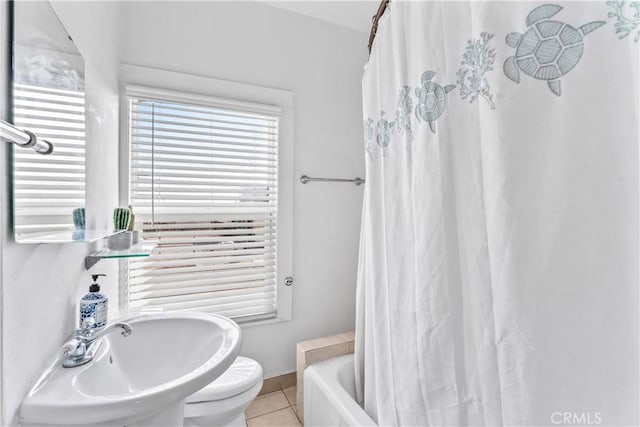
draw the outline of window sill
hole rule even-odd
[[[275,318],[259,320],[251,321],[244,323],[238,323],[241,329],[250,328],[268,325],[291,321],[293,319],[287,319],[279,317],[275,317]]]
[[[111,321],[124,320],[139,315],[163,312],[162,309],[148,309],[120,309],[110,314]],[[252,321],[248,321],[244,323],[240,323],[236,322],[241,329],[263,326],[285,322],[292,320],[281,317],[274,317],[276,318],[263,319],[259,319]]]

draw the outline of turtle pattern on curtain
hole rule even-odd
[[[543,4],[534,8],[526,17],[526,29],[524,33],[512,32],[506,35],[504,43],[515,49],[515,54],[507,58],[503,66],[505,76],[519,84],[521,73],[539,80],[546,81],[551,91],[556,95],[561,96],[561,78],[577,65],[584,51],[585,36],[607,23],[601,20],[594,21],[575,27],[567,23],[551,19],[564,8],[555,4]],[[468,41],[455,77],[460,97],[472,103],[479,97],[484,99],[492,110],[496,108],[486,74],[494,69],[495,49],[490,43],[495,34],[484,31],[478,37]],[[400,134],[406,134],[412,139],[412,122],[410,116],[414,110],[413,90],[410,86],[405,85],[400,88],[395,113],[395,121],[389,121],[387,113],[380,111],[380,116],[376,123],[371,117],[365,120],[365,137],[367,141],[367,150],[371,153],[373,139],[383,149],[390,143],[390,132],[396,130]],[[446,95],[457,86],[452,84],[444,86],[433,80],[436,72],[428,70],[423,73],[415,90],[415,114],[418,124],[424,120],[434,134],[436,119],[442,115],[446,107]],[[636,30],[634,41],[640,40],[640,2],[631,2],[627,9],[633,9],[632,16],[628,17],[624,1],[607,1],[607,5],[614,10],[608,12],[607,18],[615,18],[615,27],[620,39],[626,38]]]

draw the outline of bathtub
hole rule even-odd
[[[356,401],[353,353],[312,364],[304,370],[304,425],[309,427],[318,426],[328,426],[335,427],[342,426],[365,427],[377,425]]]

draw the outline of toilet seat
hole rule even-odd
[[[218,378],[197,392],[191,395],[186,398],[186,403],[191,404],[216,401],[227,399],[242,393],[252,388],[258,383],[262,381],[262,368],[259,363],[251,359],[239,356],[227,370]]]

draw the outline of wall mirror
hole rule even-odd
[[[12,146],[12,181],[13,227],[15,241],[19,243],[55,243],[91,240],[91,232],[85,230],[85,109],[84,62],[82,57],[49,2],[45,1],[12,1],[13,36],[12,47],[12,80],[10,110],[10,119],[15,125],[51,142],[55,148],[51,154],[43,155],[32,150]]]

